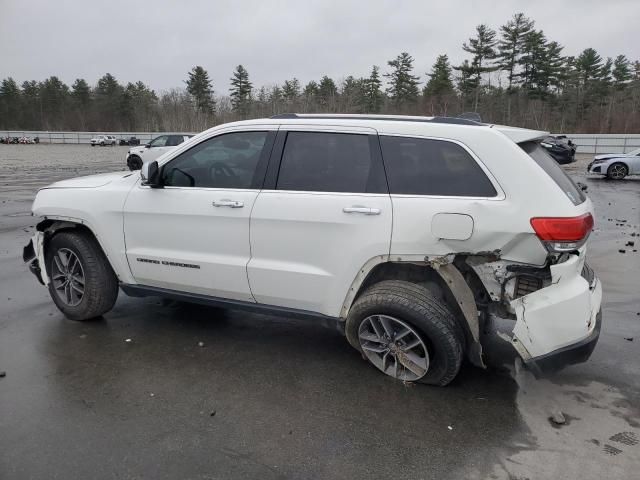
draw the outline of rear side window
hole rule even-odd
[[[384,182],[383,173],[372,161],[372,157],[369,136],[364,134],[351,134],[320,132],[288,132],[284,148],[276,188],[282,190],[326,192],[350,192],[355,193],[380,192],[380,181]]]
[[[449,141],[403,137],[381,136],[380,138],[390,194],[484,197],[495,197],[497,193],[491,182],[482,169],[466,150],[459,145]]]
[[[531,141],[518,144],[556,183],[573,203],[574,205],[578,205],[584,202],[587,198],[584,194],[558,164],[537,141]]]

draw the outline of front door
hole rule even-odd
[[[257,302],[338,316],[349,288],[363,266],[372,259],[388,257],[390,247],[392,218],[391,200],[387,191],[376,132],[371,129],[304,127],[282,126],[272,156],[266,183],[271,182],[271,172],[279,172],[272,186],[267,184],[256,200],[251,218],[251,239],[252,257],[247,268],[253,295]]]
[[[133,188],[124,205],[124,225],[127,257],[132,274],[138,284],[238,300],[253,301],[247,280],[246,267],[250,257],[249,232],[249,217],[255,200],[261,188],[269,152],[275,133],[266,129],[259,131],[234,131],[207,138],[161,165],[162,188],[152,188],[140,185]]]

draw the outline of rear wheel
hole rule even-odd
[[[459,371],[463,356],[464,334],[444,301],[438,299],[427,289],[419,285],[404,281],[390,280],[375,284],[365,291],[356,301],[349,312],[345,329],[348,341],[363,354],[366,359],[382,372],[401,381],[411,381],[444,386],[451,382]]]
[[[628,173],[628,169],[626,165],[622,163],[618,162],[609,166],[607,170],[607,177],[614,180],[620,180],[626,177]]]
[[[66,317],[72,320],[87,320],[98,317],[107,312],[112,308],[116,300],[118,292],[118,284],[116,276],[108,262],[100,247],[92,236],[82,231],[64,231],[57,234],[49,241],[45,258],[49,280],[49,292],[54,302]]]

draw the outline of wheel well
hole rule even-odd
[[[45,234],[43,245],[45,253],[50,240],[57,234],[63,231],[75,230],[86,234],[92,238],[96,243],[109,263],[112,269],[114,270],[110,260],[94,232],[85,224],[75,222],[50,219],[45,219],[36,225],[37,230]]]
[[[369,287],[383,280],[402,280],[421,285],[426,288],[438,298],[442,299],[451,310],[456,320],[464,332],[467,346],[471,345],[474,341],[470,326],[464,315],[458,299],[442,276],[431,265],[405,262],[386,262],[377,265],[371,270],[360,286],[353,302]],[[487,307],[490,301],[489,294],[474,270],[466,264],[464,256],[457,256],[454,260],[453,264],[460,272],[474,299],[478,311],[482,313],[478,319],[480,323],[480,332],[484,329],[483,323]]]

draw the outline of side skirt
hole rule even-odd
[[[241,310],[264,315],[273,315],[304,320],[311,320],[331,329],[335,329],[344,335],[344,321],[337,317],[333,317],[314,312],[298,309],[243,301],[210,296],[200,294],[184,292],[142,285],[120,284],[121,290],[127,295],[133,297],[139,297],[156,296],[190,303],[194,303],[217,307]]]

